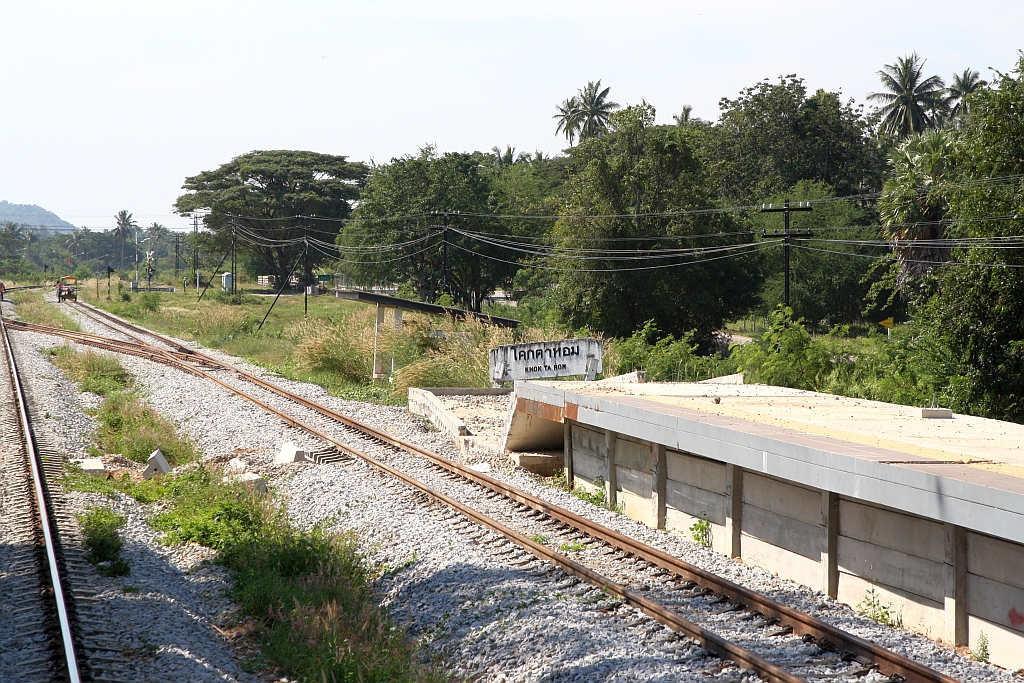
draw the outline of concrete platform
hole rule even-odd
[[[708,519],[712,526],[712,548],[828,593],[854,606],[870,595],[901,617],[904,626],[954,645],[975,645],[982,630],[988,637],[991,660],[1009,668],[1024,667],[1024,481],[1024,426],[958,414],[949,419],[926,419],[921,409],[769,386],[722,384],[596,384],[577,382],[519,382],[504,439],[509,451],[563,448],[567,477],[578,486],[604,486],[608,499],[630,516],[653,526],[687,532],[696,519]]]

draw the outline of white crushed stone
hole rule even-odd
[[[291,514],[304,525],[332,519],[338,527],[358,531],[372,559],[397,569],[380,580],[381,594],[400,623],[429,646],[429,653],[440,653],[453,671],[463,675],[485,674],[482,680],[684,680],[717,662],[683,643],[648,642],[647,627],[619,615],[586,611],[595,593],[585,586],[572,589],[509,566],[468,541],[465,535],[411,501],[362,464],[271,466],[272,457],[284,439],[315,449],[318,444],[221,388],[175,370],[133,357],[121,356],[123,365],[150,390],[149,402],[195,437],[208,458],[223,460],[241,455],[255,470],[269,475],[287,498]],[[963,680],[978,681],[1013,680],[1007,672],[960,657],[921,636],[886,628],[815,592],[714,553],[671,534],[654,530],[542,484],[538,478],[511,467],[506,458],[491,458],[494,476],[606,525],[764,593]],[[276,382],[284,388],[456,460],[462,459],[450,441],[401,409],[331,398],[321,387],[276,378]],[[216,351],[204,351],[262,376],[270,373]],[[83,319],[83,329],[108,334],[105,329]]]

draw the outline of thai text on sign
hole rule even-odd
[[[589,338],[575,339],[501,346],[490,350],[489,366],[491,379],[495,382],[583,375],[591,379],[602,371],[601,360],[601,341]]]

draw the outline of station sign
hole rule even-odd
[[[572,339],[501,346],[490,350],[489,359],[490,376],[493,382],[579,376],[592,380],[602,369],[601,341],[590,338]]]

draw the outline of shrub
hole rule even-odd
[[[100,573],[106,576],[123,576],[131,573],[128,564],[120,555],[123,543],[118,530],[124,526],[126,520],[124,516],[113,512],[108,508],[93,507],[84,513],[76,515],[81,527],[87,552],[86,558],[97,567]]]
[[[149,312],[158,312],[161,306],[161,294],[157,292],[144,292],[138,296],[138,305],[139,309]]]

